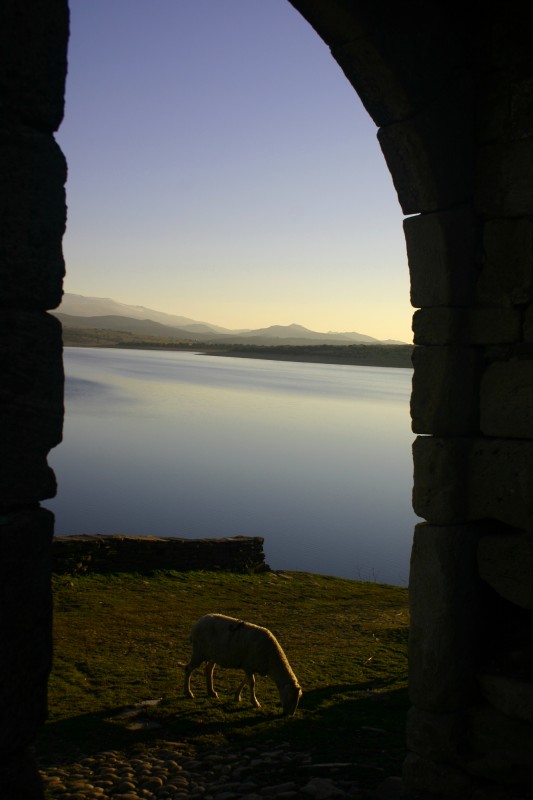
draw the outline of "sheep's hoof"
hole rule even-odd
[[[261,708],[261,704],[256,700],[257,701],[252,701],[252,705],[256,708]]]
[[[193,699],[194,697],[194,693],[193,695],[192,691],[189,691],[184,693],[184,696],[189,699]]]
[[[218,700],[219,698],[219,697],[216,691],[209,691],[208,694],[211,697]]]

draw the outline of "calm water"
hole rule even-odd
[[[242,535],[264,536],[266,560],[273,569],[298,570],[405,585],[415,516],[411,507],[412,470],[409,404],[412,370],[282,362],[197,355],[189,353],[66,348],[65,354],[66,384],[66,417],[63,443],[49,455],[60,485],[57,498],[44,504],[55,512],[57,535],[88,533],[198,537]]]

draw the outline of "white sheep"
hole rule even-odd
[[[248,622],[220,614],[206,614],[193,625],[190,638],[193,649],[191,658],[185,669],[184,695],[193,698],[190,686],[191,673],[206,661],[205,673],[208,696],[218,697],[213,685],[213,676],[215,665],[244,670],[246,677],[235,693],[235,700],[240,701],[242,689],[248,682],[252,705],[259,709],[260,705],[255,694],[255,673],[270,677],[277,686],[284,714],[293,716],[303,692],[276,637],[267,629]]]

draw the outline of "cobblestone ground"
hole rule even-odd
[[[108,751],[81,759],[77,762],[40,769],[49,798],[67,800],[150,800],[192,798],[199,800],[261,800],[272,797],[288,800],[321,800],[363,797],[356,782],[349,778],[351,764],[315,764],[308,753],[292,751],[288,743],[272,745],[270,750],[247,746],[240,750],[218,749],[213,753],[200,755],[191,745],[175,742],[165,742],[134,756],[118,751]]]

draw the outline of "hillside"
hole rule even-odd
[[[322,332],[314,331],[296,323],[285,325],[273,325],[252,330],[231,330],[205,322],[196,321],[189,318],[165,313],[139,306],[132,306],[115,301],[109,298],[92,298],[66,293],[58,310],[51,312],[60,319],[65,327],[81,329],[104,329],[164,337],[175,340],[188,340],[224,344],[300,346],[306,344],[344,344],[401,345],[406,343],[389,340],[382,341],[368,335],[352,331],[344,332]]]
[[[379,345],[357,344],[334,345],[304,344],[299,346],[283,345],[244,345],[237,343],[226,343],[194,342],[187,338],[181,340],[155,336],[142,335],[118,330],[64,327],[63,332],[63,342],[66,347],[91,347],[166,350],[184,350],[213,355],[247,358],[257,358],[274,360],[384,367],[412,368],[411,356],[413,349],[411,345]]]
[[[89,331],[102,330],[135,335],[163,338],[167,340],[178,342],[197,341],[203,337],[201,333],[194,334],[186,330],[173,327],[148,319],[138,319],[115,315],[109,315],[85,317],[68,315],[57,312],[54,314],[61,322],[65,332],[72,330],[84,330]]]

